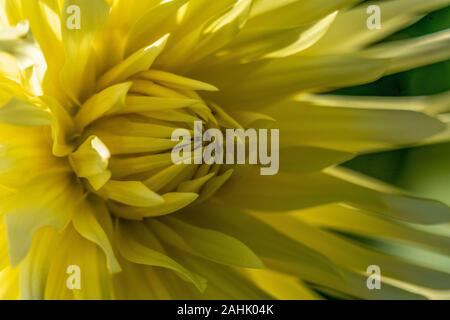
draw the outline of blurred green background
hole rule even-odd
[[[348,167],[414,192],[422,196],[438,199],[450,205],[450,143],[404,149],[361,156],[345,164]],[[444,62],[383,78],[373,84],[338,90],[333,93],[351,95],[398,96],[412,96],[434,94],[450,90],[450,60]],[[450,28],[450,7],[427,15],[417,23],[406,29],[389,37],[386,41],[398,40],[423,35]],[[409,125],[406,123],[398,125]]]

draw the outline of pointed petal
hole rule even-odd
[[[392,1],[374,1],[369,4],[379,6],[382,14],[382,28],[371,30],[367,27],[367,20],[369,16],[367,13],[368,4],[362,4],[339,15],[327,34],[315,45],[302,53],[306,55],[319,54],[334,52],[348,52],[358,50],[383,39],[389,35],[415,22],[425,14],[443,7],[450,4],[450,0],[431,0],[427,1],[415,0],[396,0]],[[345,45],[341,44],[345,38]]]
[[[181,246],[181,249],[188,247],[191,253],[196,254],[216,262],[232,266],[239,266],[249,268],[262,268],[263,264],[255,254],[244,244],[238,240],[225,234],[209,229],[201,228],[179,219],[168,217],[163,217],[160,222],[156,221],[154,223],[149,220],[148,223],[152,228],[158,237],[162,237],[167,243],[177,246],[177,242],[172,240],[171,234],[176,235],[173,240],[180,239],[184,245]],[[169,234],[164,233],[169,230]],[[163,224],[161,227],[161,221]]]
[[[73,213],[73,209],[81,197],[81,190],[71,181],[66,172],[57,171],[44,174],[38,176],[34,179],[20,192],[10,202],[6,211],[6,221],[8,236],[10,258],[13,266],[18,264],[26,255],[31,245],[34,233],[43,227],[50,226],[60,231],[64,229],[70,221]]]
[[[89,200],[85,200],[80,205],[73,218],[73,226],[82,236],[98,245],[103,251],[107,259],[108,269],[111,273],[116,273],[121,271],[121,267],[118,262],[116,257],[110,240],[95,216],[103,214],[110,215],[106,208],[101,208],[104,210],[96,210],[102,205]]]
[[[97,87],[97,91],[101,90],[114,84],[125,81],[137,73],[148,70],[158,56],[163,50],[169,36],[168,34],[167,34],[152,44],[135,52],[123,61],[102,75],[98,81]]]
[[[164,199],[156,193],[147,187],[141,182],[133,181],[114,181],[112,180],[107,182],[103,188],[99,191],[101,195],[109,199],[125,204],[136,207],[154,207],[160,205],[164,203]]]
[[[119,250],[126,259],[134,263],[165,268],[172,270],[185,280],[191,282],[202,292],[205,288],[205,280],[199,276],[189,271],[158,249],[157,239],[152,235],[149,229],[145,228],[142,224],[132,223],[121,223],[118,229],[118,237],[117,242]],[[146,242],[142,242],[144,238]]]

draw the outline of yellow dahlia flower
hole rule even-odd
[[[450,222],[450,208],[443,203],[422,198],[337,165],[359,154],[449,139],[449,94],[409,98],[353,97],[322,94],[336,88],[368,83],[388,75],[450,58],[450,30],[399,41],[381,42],[384,38],[411,24],[429,12],[450,5],[450,0],[395,0],[368,2],[347,0],[2,0],[0,31],[0,201],[0,299],[260,299],[381,298],[448,298],[450,294],[449,254],[450,242],[448,228],[439,225]],[[195,121],[200,121],[204,128],[280,128],[280,173],[263,177],[256,165],[176,164],[171,162],[172,132],[179,127],[191,132]],[[369,266],[379,266],[382,282],[380,290],[371,290],[367,284]],[[382,14],[379,28],[368,27],[368,5],[376,5]]]

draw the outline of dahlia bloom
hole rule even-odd
[[[450,30],[399,41],[381,42],[384,38],[412,24],[427,13],[449,5],[450,0],[394,0],[365,3],[355,0],[4,0],[0,2],[0,218],[0,299],[319,299],[324,297],[405,299],[446,298],[450,296],[448,205],[398,188],[338,166],[359,154],[449,140],[449,94],[406,98],[339,96],[324,93],[340,88],[369,83],[383,76],[450,59]],[[179,127],[192,132],[194,122],[202,121],[204,128],[280,128],[280,173],[263,177],[256,165],[176,164],[171,162],[172,132]],[[373,264],[379,266],[382,274],[382,290],[368,290],[366,269]],[[367,5],[378,5],[382,13],[382,27],[376,30],[367,27]],[[68,286],[68,269],[79,267],[80,282],[76,289]]]

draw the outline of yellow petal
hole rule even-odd
[[[48,110],[42,109],[24,101],[13,99],[5,105],[0,108],[0,122],[14,125],[33,126],[47,126],[51,125],[52,121],[52,117]]]
[[[161,138],[170,138],[173,132],[178,128],[176,125],[156,123],[152,123],[149,119],[145,118],[141,119],[131,119],[125,116],[119,116],[115,117],[109,117],[105,119],[102,119],[92,125],[92,132],[98,131],[107,131],[116,135],[120,135]],[[193,130],[188,131],[193,135]]]
[[[64,2],[62,18],[63,23],[69,21],[71,13],[67,9],[74,5],[78,6],[81,15],[80,20],[80,29],[69,28],[65,26],[61,29],[62,34],[62,38],[65,54],[65,63],[61,73],[61,82],[63,87],[72,100],[79,104],[92,93],[92,88],[95,84],[96,76],[95,71],[95,67],[92,62],[93,46],[93,41],[97,33],[103,26],[108,16],[110,8],[109,5],[102,0],[69,0]]]
[[[267,269],[265,270],[248,270],[247,272],[255,283],[269,294],[272,295],[275,299],[288,300],[321,300],[320,296],[295,277]]]
[[[158,191],[167,186],[171,181],[171,180],[175,179],[185,171],[190,165],[176,164],[172,164],[172,165],[151,176],[151,177],[144,181],[144,184],[153,190]]]
[[[67,163],[53,156],[51,149],[51,145],[46,134],[45,128],[39,127],[9,126],[11,125],[0,124],[0,134],[1,144],[0,153],[2,160],[0,164],[1,190],[0,197],[2,200],[9,187],[15,189],[20,188],[27,184],[31,179],[43,172],[53,169],[67,167]],[[31,157],[34,161],[29,161]]]
[[[20,298],[19,287],[19,270],[17,269],[6,268],[0,271],[0,300],[16,300]]]
[[[351,54],[345,55],[307,57],[293,56],[281,59],[270,59],[243,64],[219,66],[196,71],[193,76],[211,83],[221,88],[220,92],[214,93],[214,96],[221,104],[247,110],[251,108],[256,108],[260,109],[278,99],[285,99],[290,95],[307,91],[326,91],[330,89],[368,83],[378,79],[382,76],[387,67],[386,61],[365,58]],[[236,86],[235,79],[240,79],[240,85]],[[226,91],[226,95],[221,93]]]
[[[318,20],[330,14],[335,11],[348,7],[358,2],[360,0],[337,0],[333,1],[323,0],[304,0],[300,1],[290,0],[280,0],[276,1],[268,0],[256,0],[251,13],[251,18],[248,24],[248,28],[257,27],[269,26],[273,28],[280,29],[304,25]]]
[[[61,102],[65,100],[65,95],[60,89],[60,72],[63,67],[65,60],[65,56],[62,42],[61,27],[62,24],[60,15],[61,9],[57,0],[45,0],[43,1],[22,1],[23,17],[29,22],[33,36],[39,44],[47,62],[49,62],[43,85],[47,94],[54,96],[57,100]]]
[[[264,57],[273,58],[281,58],[296,54],[312,46],[324,36],[331,26],[337,16],[337,12],[331,14],[320,20],[301,34],[297,40],[289,45],[279,50],[269,53]]]
[[[114,200],[127,205],[138,207],[154,207],[163,204],[164,202],[163,198],[144,185],[143,183],[135,181],[115,181],[111,180],[106,183],[99,192],[105,197],[109,199]]]
[[[73,224],[75,228],[82,236],[98,245],[104,252],[107,258],[107,263],[109,271],[112,273],[120,272],[121,268],[115,256],[111,242],[106,233],[96,218],[96,215],[105,214],[109,214],[108,210],[94,211],[98,209],[99,205],[95,205],[87,199],[86,201],[82,202],[76,212],[73,218]]]
[[[158,267],[145,266],[140,264],[136,264],[122,258],[120,262],[123,267],[123,271],[113,276],[114,281],[115,299],[119,299],[128,300],[132,299],[139,300],[175,299],[176,294],[179,290],[187,296],[191,297],[192,293],[198,291],[195,287],[181,279],[172,272],[162,268]],[[133,287],[133,291],[128,289]]]
[[[204,290],[206,285],[205,281],[199,276],[189,271],[172,259],[163,253],[155,249],[157,240],[151,233],[151,231],[140,224],[132,223],[121,223],[118,229],[118,248],[122,255],[128,260],[132,262],[145,265],[163,267],[174,271],[182,278],[193,283],[200,291]],[[147,240],[143,243],[143,239]]]
[[[94,95],[82,105],[80,110],[75,117],[74,121],[75,121],[76,128],[80,133],[87,126],[101,117],[107,114],[124,108],[125,103],[125,99],[132,82],[130,82],[112,86]]]
[[[53,153],[54,155],[62,157],[62,156],[66,156],[72,152],[75,147],[73,141],[75,134],[75,126],[71,117],[67,111],[57,100],[50,96],[44,96],[40,98],[51,111],[53,116],[52,127]]]
[[[425,288],[433,288],[437,290],[444,290],[449,287],[450,277],[447,273],[441,272],[411,264],[402,260],[370,250],[341,238],[328,232],[321,231],[304,223],[293,214],[275,216],[273,215],[261,215],[256,214],[255,217],[269,224],[277,230],[290,237],[314,247],[317,250],[331,259],[337,264],[346,266],[352,268],[361,272],[365,272],[371,261],[376,261],[383,272],[383,278],[390,279],[399,279],[398,285],[401,289],[403,281],[410,283],[412,291],[419,293],[426,294]]]
[[[332,205],[324,206],[300,211],[297,215],[303,220],[313,225],[324,229],[336,231],[349,234],[353,234],[371,238],[390,241],[395,243],[395,241],[412,244],[433,250],[448,256],[450,247],[448,244],[450,239],[446,237],[420,231],[410,227],[410,225],[398,223],[385,219],[381,216],[372,214],[366,211],[342,205]]]
[[[136,12],[135,16],[143,15],[137,19],[131,19],[136,22],[129,31],[125,53],[126,56],[156,40],[163,35],[171,32],[176,25],[176,19],[177,13],[181,6],[187,2],[187,0],[174,0],[170,1],[162,2],[153,6],[146,6],[144,11]],[[132,4],[134,5],[131,7],[139,7],[139,5]]]
[[[113,213],[118,216],[126,219],[135,220],[141,220],[147,217],[154,217],[166,215],[175,212],[180,209],[185,207],[192,203],[198,198],[198,194],[192,193],[167,193],[162,195],[163,200],[164,198],[164,203],[153,207],[143,208],[131,207],[118,204],[110,204],[110,207]]]
[[[106,300],[115,298],[112,285],[112,276],[108,271],[105,256],[101,249],[95,244],[79,235],[72,225],[66,229],[60,242],[62,248],[72,248],[69,250],[58,250],[54,255],[49,271],[45,291],[45,300],[52,300],[56,299],[60,300],[72,299],[87,300]],[[74,275],[69,267],[72,266],[79,268],[80,284],[80,289],[69,289],[67,282]]]
[[[450,0],[431,0],[427,1],[415,0],[396,0],[392,1],[373,1],[369,4],[379,6],[382,14],[382,26],[380,29],[370,30],[367,26],[367,20],[369,16],[367,13],[368,4],[362,4],[339,15],[327,34],[315,45],[302,53],[306,55],[315,54],[320,54],[334,52],[348,52],[357,50],[376,42],[401,29],[410,24],[414,23],[425,14],[431,11],[436,10],[450,4]],[[343,40],[345,40],[345,45],[341,45]]]
[[[211,178],[204,186],[201,191],[200,197],[196,200],[196,204],[198,204],[204,202],[210,198],[232,177],[234,171],[233,169],[229,169],[221,175]]]
[[[158,97],[136,96],[128,96],[126,100],[126,105],[123,109],[116,112],[120,114],[129,113],[140,113],[156,111],[162,110],[164,111],[168,110],[172,110],[184,108],[192,105],[199,102],[196,100],[184,98],[162,98]]]
[[[8,267],[9,266],[9,262],[8,247],[6,229],[4,223],[1,223],[0,226],[0,270],[2,270]]]
[[[450,30],[443,30],[445,31],[438,32],[418,38],[415,38],[406,40],[389,42],[385,44],[377,45],[365,51],[365,54],[370,57],[385,58],[391,58],[387,72],[387,74],[392,74],[412,69],[450,59]]]
[[[62,238],[56,231],[47,227],[37,231],[33,239],[33,243],[29,253],[22,263],[20,265],[20,293],[22,299],[35,300],[39,300],[44,299],[45,293],[50,267],[56,252],[63,249],[60,247]]]
[[[200,38],[191,57],[192,62],[197,61],[219,49],[231,41],[244,26],[247,20],[252,4],[252,0],[237,0],[231,9],[227,13],[222,13],[217,17],[213,17],[210,22],[209,20],[201,31]]]
[[[40,175],[34,179],[20,192],[11,199],[6,212],[6,222],[8,235],[9,251],[12,265],[17,265],[26,255],[31,245],[33,236],[36,231],[46,226],[50,226],[59,231],[63,230],[70,221],[73,213],[73,207],[78,202],[81,197],[81,189],[68,177],[67,172],[56,171]]]
[[[176,254],[186,266],[205,277],[208,282],[208,285],[204,293],[199,295],[197,299],[209,299],[244,300],[248,299],[263,300],[270,299],[270,296],[261,290],[247,277],[234,268],[217,264],[211,265],[212,262],[191,255],[180,252]]]
[[[179,142],[169,139],[146,137],[126,136],[110,134],[109,132],[95,131],[97,135],[108,147],[112,155],[132,154],[141,153],[159,153],[163,151],[169,151]]]
[[[115,178],[121,178],[132,175],[166,167],[172,165],[171,153],[165,153],[161,154],[147,156],[135,157],[116,158],[112,158],[110,162],[110,168]]]
[[[171,33],[171,38],[164,51],[155,63],[158,69],[171,71],[178,70],[183,67],[190,67],[183,62],[189,57],[190,59],[193,48],[198,44],[201,32],[207,22],[213,21],[219,18],[224,12],[228,12],[239,0],[225,0],[212,2],[208,0],[200,0],[198,1],[189,1],[182,7],[177,15],[176,26]]]
[[[280,172],[274,176],[260,176],[258,168],[250,167],[241,170],[214,197],[224,202],[239,203],[239,207],[266,212],[285,212],[337,202],[341,202],[398,220],[420,224],[438,224],[450,221],[450,209],[440,202],[416,197],[382,182],[344,168],[334,168],[326,169],[324,173],[295,174],[291,172]]]
[[[201,228],[179,219],[168,217],[164,217],[160,220],[181,239],[190,250],[190,251],[203,257],[222,264],[233,266],[237,266],[249,268],[263,268],[263,264],[253,251],[240,241],[225,234],[209,229]],[[171,241],[170,236],[163,236],[164,230],[158,229],[157,224],[155,230],[161,231],[157,234],[171,244],[176,244]],[[147,222],[153,226],[152,221]]]
[[[3,1],[4,3],[4,9],[6,13],[8,20],[9,21],[11,25],[16,25],[22,21],[24,20],[23,17],[21,0],[12,0],[10,1]]]
[[[195,179],[194,179],[180,183],[177,189],[178,192],[184,192],[201,193],[200,191],[205,184],[212,178],[217,174],[213,172],[202,177]]]
[[[137,73],[148,70],[154,61],[164,48],[169,35],[167,34],[152,44],[137,51],[119,64],[108,71],[98,80],[97,91],[101,90],[109,86],[126,80]]]
[[[100,139],[94,136],[90,136],[73,154],[69,155],[69,160],[73,169],[79,178],[87,178],[94,190],[99,190],[107,181],[111,176],[111,172],[107,169],[110,156],[109,150]],[[103,177],[106,179],[99,179]]]
[[[393,109],[391,100],[386,100],[386,109],[382,108],[383,99],[376,99],[372,102],[367,98],[360,98],[350,97],[342,104],[343,100],[330,98],[328,104],[326,98],[310,101],[307,97],[303,103],[300,96],[297,101],[285,102],[281,104],[277,104],[265,111],[277,120],[283,134],[280,139],[283,146],[306,145],[324,148],[328,148],[348,152],[364,152],[387,149],[409,144],[429,138],[444,130],[445,126],[441,121],[422,112],[406,110],[407,104],[397,110]],[[380,103],[379,108],[369,108],[376,102]],[[399,100],[395,105],[400,104],[403,100]],[[301,126],[297,119],[302,119]]]
[[[355,157],[355,154],[336,150],[317,147],[305,146],[298,146],[294,147],[281,148],[279,156],[280,161],[279,170],[287,172],[305,173],[310,172],[319,171],[328,167],[337,165],[345,162]]]
[[[176,75],[168,72],[167,72],[154,69],[141,73],[140,75],[142,78],[158,82],[164,85],[173,87],[174,88],[192,90],[217,91],[217,88],[209,84],[196,80]]]
[[[308,247],[287,237],[273,229],[269,224],[266,224],[254,218],[245,211],[227,203],[211,200],[206,204],[186,209],[183,213],[187,221],[203,228],[216,230],[240,240],[248,246],[263,262],[267,266],[271,266],[288,264],[291,271],[295,270],[299,274],[309,281],[325,281],[339,277],[338,271],[332,263],[324,256],[319,253],[312,247]],[[248,233],[248,226],[251,226],[252,232]],[[172,237],[173,241],[178,238]]]

